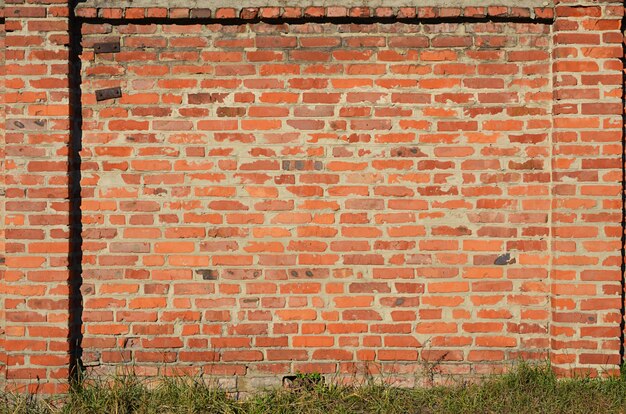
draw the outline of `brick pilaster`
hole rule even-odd
[[[551,360],[556,369],[562,372],[614,372],[620,364],[621,249],[622,111],[622,40],[620,29],[623,7],[621,2],[561,1],[556,5],[556,19],[553,29],[553,80],[554,84],[552,176],[553,180],[551,302],[552,313],[551,330]]]
[[[68,358],[68,173],[69,104],[68,83],[68,4],[61,2],[11,0],[6,3],[6,102],[7,106],[6,127],[6,216],[5,220],[6,252],[5,295],[7,370],[7,378],[12,385],[30,384],[30,391],[57,392],[62,390],[67,376]]]

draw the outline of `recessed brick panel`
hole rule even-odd
[[[434,24],[310,24],[84,25],[83,60],[84,149],[83,168],[85,350],[97,363],[108,364],[120,341],[102,344],[114,331],[120,338],[135,337],[140,346],[125,355],[143,366],[156,368],[164,361],[154,348],[183,366],[209,357],[253,376],[311,370],[348,374],[353,363],[407,364],[408,373],[418,369],[419,352],[454,356],[445,370],[468,374],[469,366],[524,357],[538,360],[547,357],[549,306],[548,262],[549,258],[551,85],[550,25],[492,23]],[[92,55],[90,45],[104,38],[121,39],[122,53]],[[95,103],[94,90],[121,85],[124,96],[115,102]],[[298,358],[277,352],[286,348],[298,353]]]

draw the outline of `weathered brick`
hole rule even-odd
[[[81,193],[84,360],[108,370],[123,360],[155,375],[160,365],[192,365],[213,375],[274,375],[293,371],[348,374],[347,365],[364,360],[407,366],[404,376],[416,368],[418,359],[435,360],[465,375],[522,355],[550,359],[557,370],[614,368],[620,363],[621,259],[622,62],[621,3],[559,5],[555,8],[485,7],[230,7],[210,9],[124,6],[94,8],[82,3],[82,102],[72,109],[67,73],[69,16],[66,5],[7,7],[4,87],[8,93],[2,96],[3,166],[4,295],[0,298],[0,378],[25,383],[37,376],[49,380],[44,390],[59,391],[55,381],[67,376],[68,284],[69,237],[78,235],[68,213],[77,193],[68,191],[68,169],[79,164],[68,161],[69,117],[82,110]],[[121,40],[121,53],[95,55],[91,47],[106,37]],[[95,90],[121,85],[124,94],[114,102],[95,102]],[[264,24],[263,19],[314,19],[306,24]],[[177,24],[177,18],[198,19],[197,24]],[[115,24],[91,21],[95,17],[120,20]],[[437,349],[421,349],[428,342]]]

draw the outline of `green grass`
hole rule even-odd
[[[533,366],[522,363],[511,373],[489,377],[479,384],[459,384],[452,386],[428,388],[400,388],[372,383],[354,387],[308,382],[292,389],[275,389],[258,392],[239,402],[218,387],[210,387],[195,378],[163,378],[156,380],[148,380],[133,376],[121,376],[102,381],[86,381],[80,386],[74,387],[68,395],[53,399],[15,394],[0,394],[0,414],[61,414],[129,414],[248,413],[252,414],[287,413],[319,414],[340,413],[423,414],[440,413],[550,413],[585,414],[626,413],[626,377],[601,379],[583,378],[557,380],[548,366]]]

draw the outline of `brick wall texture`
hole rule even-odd
[[[0,33],[6,43],[1,107],[4,253],[0,305],[0,384],[61,393],[76,366],[98,375],[133,369],[142,375],[203,373],[239,389],[275,384],[297,372],[318,372],[343,381],[378,374],[406,386],[455,375],[473,376],[498,372],[519,360],[550,361],[559,375],[618,373],[623,357],[623,72],[623,3],[607,1],[558,2],[554,7],[378,8],[318,8],[207,9],[73,6],[59,2],[13,0],[5,6]],[[97,102],[96,91],[120,86],[122,97]],[[97,43],[120,41],[120,53],[96,53]]]

